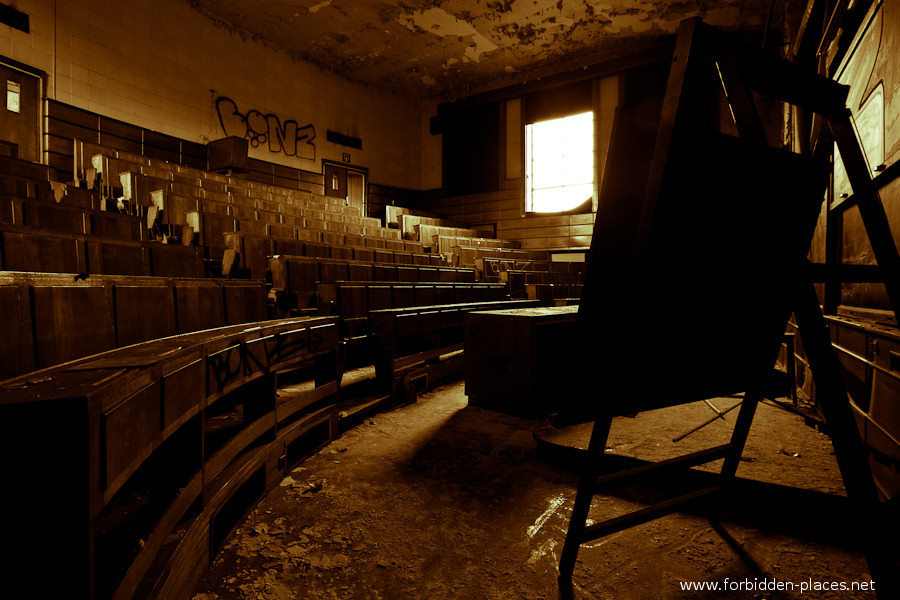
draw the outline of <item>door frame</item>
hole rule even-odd
[[[322,159],[322,170],[325,195],[334,195],[329,193],[331,183],[327,177],[328,171],[337,171],[342,174],[342,180],[339,185],[343,190],[343,196],[347,201],[348,187],[348,181],[347,174],[351,172],[361,175],[363,179],[362,194],[363,192],[362,205],[362,216],[367,216],[367,200],[368,168],[348,163]]]
[[[44,132],[44,120],[48,81],[47,72],[3,55],[0,55],[0,65],[7,68],[14,70],[35,78],[37,86],[37,91],[36,140],[36,148],[37,154],[36,161],[48,165],[46,143]]]

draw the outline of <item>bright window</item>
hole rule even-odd
[[[594,185],[594,132],[593,111],[526,125],[526,212],[560,212],[574,209],[593,197]]]

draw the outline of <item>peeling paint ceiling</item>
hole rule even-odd
[[[195,9],[242,32],[285,50],[298,60],[306,60],[351,80],[406,96],[447,100],[600,63],[659,46],[685,18],[700,16],[708,23],[727,29],[763,29],[769,12],[770,0],[601,0],[361,0],[188,0]],[[783,12],[784,0],[775,3]]]

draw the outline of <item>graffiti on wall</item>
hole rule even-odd
[[[314,160],[316,156],[315,137],[315,130],[312,124],[301,126],[294,120],[281,121],[279,117],[270,113],[266,114],[254,109],[242,114],[233,100],[226,97],[220,97],[215,100],[220,123],[226,136],[235,136],[248,139],[251,147],[255,148],[268,145],[269,151],[306,159]]]

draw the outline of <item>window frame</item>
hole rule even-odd
[[[593,211],[593,201],[597,191],[597,175],[596,171],[597,151],[596,137],[597,117],[597,112],[593,106],[588,110],[570,113],[530,122],[523,120],[521,132],[522,138],[522,150],[523,170],[522,174],[523,204],[523,214],[527,217],[537,217],[559,215],[587,213]],[[558,210],[534,211],[533,189],[530,184],[532,177],[531,144],[531,136],[529,131],[535,124],[585,115],[590,113],[590,148],[591,162],[590,181],[574,185],[591,185],[591,193],[579,204]],[[550,186],[536,189],[549,189]]]

